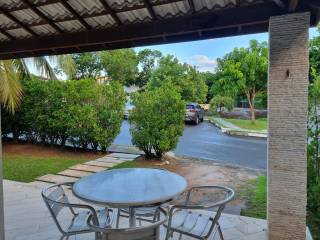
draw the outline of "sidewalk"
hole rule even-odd
[[[208,119],[210,123],[211,123],[220,129],[221,129],[222,132],[230,135],[241,136],[256,137],[263,138],[267,138],[268,135],[267,130],[263,130],[261,131],[245,129],[239,127],[221,118],[217,117],[211,117],[211,120],[210,118]]]

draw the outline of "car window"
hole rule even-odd
[[[192,105],[186,105],[186,109],[194,109],[194,106]]]

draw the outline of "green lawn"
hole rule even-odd
[[[229,122],[243,129],[253,130],[257,131],[266,130],[267,128],[267,118],[257,119],[255,122],[255,124],[252,124],[251,120],[235,119],[231,119],[223,118],[224,120]]]
[[[73,165],[87,161],[86,159],[82,159],[55,157],[41,157],[37,156],[15,155],[4,156],[3,166],[4,174],[4,178],[10,180],[25,182],[29,182],[34,181],[35,178],[49,173],[54,174],[64,170]]]
[[[143,164],[136,161],[126,161],[124,162],[123,162],[114,166],[111,168],[109,169],[113,169],[128,168],[144,168],[148,166],[144,165]]]
[[[267,192],[267,177],[265,176],[260,176],[256,179],[248,181],[248,184],[244,190],[240,193],[241,197],[244,197],[247,201],[246,209],[245,207],[241,211],[241,215],[258,218],[266,219],[266,214]]]

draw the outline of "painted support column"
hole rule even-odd
[[[306,155],[307,151],[307,122],[309,55],[308,50],[308,33],[310,18],[310,13],[296,13],[286,15],[271,17],[269,28],[269,65],[268,88],[268,111],[269,116],[268,125],[269,136],[268,143],[268,240],[275,240],[294,239],[296,240],[305,239],[306,223],[306,205],[307,159]]]

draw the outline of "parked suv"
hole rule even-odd
[[[195,103],[189,103],[186,105],[186,109],[185,120],[187,122],[191,122],[197,125],[201,122],[203,121],[204,117],[204,110],[199,104]]]

